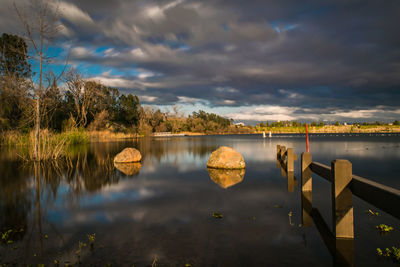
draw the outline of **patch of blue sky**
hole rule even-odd
[[[141,70],[143,69],[132,67],[134,68],[126,68],[120,69],[112,67],[105,67],[103,72],[101,73],[105,73],[106,72],[108,76],[125,77],[139,77],[145,73],[149,73],[147,72],[149,71]],[[155,76],[159,76],[162,74],[154,74],[153,72],[148,72],[151,74],[150,76],[157,75]]]
[[[278,21],[272,21],[268,23],[270,24],[270,26],[278,33],[282,32],[281,31],[279,27],[279,25]]]
[[[66,70],[71,66],[66,66],[65,63],[63,64],[44,64],[43,69],[44,76],[43,77],[50,71],[52,71],[57,77],[61,75],[65,70]],[[39,78],[39,64],[36,64],[36,62],[32,64],[31,65],[31,69],[33,74],[32,78],[34,82],[34,83],[38,84]]]
[[[106,67],[98,64],[91,64],[81,63],[76,66],[76,69],[83,74],[90,77],[92,76],[96,76],[100,75],[105,72],[108,71],[108,68],[104,68]]]
[[[181,40],[168,40],[163,37],[156,37],[152,36],[152,37],[147,38],[147,41],[153,44],[160,44],[168,47],[172,49],[187,50],[191,49],[190,48],[186,43]]]
[[[61,56],[66,53],[64,49],[61,47],[55,46],[57,47],[50,46],[47,51],[47,57],[52,58],[57,58]]]
[[[286,24],[284,27],[285,30],[287,31],[292,30],[299,27],[299,25],[297,24]]]
[[[271,27],[276,31],[274,32],[280,33],[285,31],[289,31],[295,29],[299,27],[299,24],[287,23],[283,23],[279,21],[274,21],[269,23]]]
[[[96,54],[103,54],[104,52],[105,51],[109,49],[111,49],[114,47],[110,46],[101,46],[97,47],[94,51]]]

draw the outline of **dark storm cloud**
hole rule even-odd
[[[351,111],[368,110],[385,110],[395,117],[400,107],[400,36],[398,32],[400,5],[398,1],[302,1],[254,0],[245,2],[237,0],[191,1],[178,0],[174,1],[73,1],[60,2],[63,12],[61,20],[65,27],[64,38],[72,43],[70,59],[73,63],[97,64],[113,70],[119,70],[120,74],[93,74],[94,78],[109,84],[143,96],[153,104],[172,104],[181,99],[206,103],[211,107],[272,105],[284,107],[291,115],[324,114],[338,113],[352,118]],[[1,21],[7,22],[11,15],[3,12]]]

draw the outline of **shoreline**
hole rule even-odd
[[[250,134],[255,135],[262,134],[264,130],[259,130],[249,129],[249,132],[235,132],[213,133],[189,132],[167,133],[163,134],[149,135],[148,136],[135,134],[121,133],[115,133],[107,131],[88,131],[87,134],[92,142],[119,140],[127,139],[134,138],[132,139],[151,137],[155,138],[195,136],[220,135],[239,135]],[[381,134],[400,133],[400,126],[379,126],[375,127],[361,126],[360,128],[353,126],[324,126],[322,127],[319,126],[315,127],[309,127],[309,134]],[[271,131],[272,135],[277,134],[305,134],[305,129],[302,127],[280,127],[272,128],[273,127],[264,129],[267,135]]]
[[[195,136],[220,135],[241,135],[245,134],[260,135],[264,132],[268,135],[269,131],[271,131],[272,135],[281,134],[305,134],[305,127],[274,127],[250,128],[245,126],[240,128],[240,131],[212,132],[207,133],[199,132],[186,132],[188,131],[173,133],[164,133],[152,135],[142,135],[135,133],[114,132],[109,130],[95,131],[78,131],[55,133],[50,134],[55,138],[71,134],[78,133],[78,135],[74,137],[74,140],[78,142],[105,142],[127,140],[150,137],[155,138]],[[312,134],[396,134],[400,134],[400,126],[396,125],[376,126],[356,126],[346,125],[336,126],[328,125],[326,126],[313,126],[309,127],[309,133]],[[0,146],[16,144],[20,144],[21,145],[30,143],[31,138],[29,133],[24,134],[12,131],[3,134]],[[48,132],[45,128],[42,133]]]

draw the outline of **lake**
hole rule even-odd
[[[320,229],[314,224],[310,227],[303,227],[301,217],[300,154],[305,151],[305,136],[298,134],[282,134],[263,139],[261,135],[244,135],[144,138],[131,141],[102,143],[96,143],[71,149],[71,159],[55,164],[32,164],[19,161],[19,150],[2,148],[0,159],[0,230],[3,234],[0,249],[0,263],[12,265],[43,264],[49,265],[116,266],[323,266],[335,266],[337,262],[324,241]],[[352,161],[354,174],[400,189],[400,134],[312,134],[310,138],[310,150],[314,160],[327,165],[334,159],[344,158]],[[400,247],[400,221],[354,196],[354,252],[349,251],[355,266],[396,266],[391,260],[377,256],[376,248]],[[207,171],[206,163],[212,151],[223,145],[233,147],[245,157],[246,171],[221,174]],[[313,174],[313,206],[317,207],[327,225],[332,229],[331,183]],[[293,148],[299,159],[295,163],[295,182],[290,184],[277,165],[276,150],[277,144]],[[114,167],[111,159],[125,147],[134,147],[141,151],[143,158],[141,164]],[[374,227],[382,222],[394,228],[392,232],[383,235]],[[372,215],[368,210],[378,212],[379,216]]]

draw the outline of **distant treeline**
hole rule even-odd
[[[219,133],[245,131],[232,125],[232,121],[228,119],[215,114],[202,111],[194,112],[188,116],[181,114],[177,106],[171,111],[163,112],[158,109],[154,109],[142,106],[138,97],[132,94],[121,94],[117,88],[106,86],[96,81],[86,79],[74,68],[69,67],[60,76],[50,71],[43,73],[43,82],[39,93],[40,101],[40,112],[36,111],[35,101],[37,97],[38,85],[33,81],[35,75],[32,71],[27,54],[27,45],[22,37],[15,35],[3,34],[0,39],[0,132],[9,131],[30,132],[35,125],[35,114],[40,113],[41,118],[40,123],[41,128],[61,132],[75,128],[93,130],[102,130],[106,129],[118,132],[126,132],[149,135],[155,132],[180,132],[184,131],[206,133]]]
[[[331,123],[324,123],[323,121],[307,123],[309,126],[314,127],[322,127],[328,125],[340,126],[341,125],[363,126],[374,126],[395,125],[400,125],[399,121],[397,120],[396,120],[391,123],[386,123],[377,121],[373,122],[367,122],[359,123],[361,122],[347,123],[341,123],[338,121]],[[286,121],[270,122],[265,122],[257,123],[256,128],[280,127],[304,127],[306,123],[302,123],[297,121]]]

